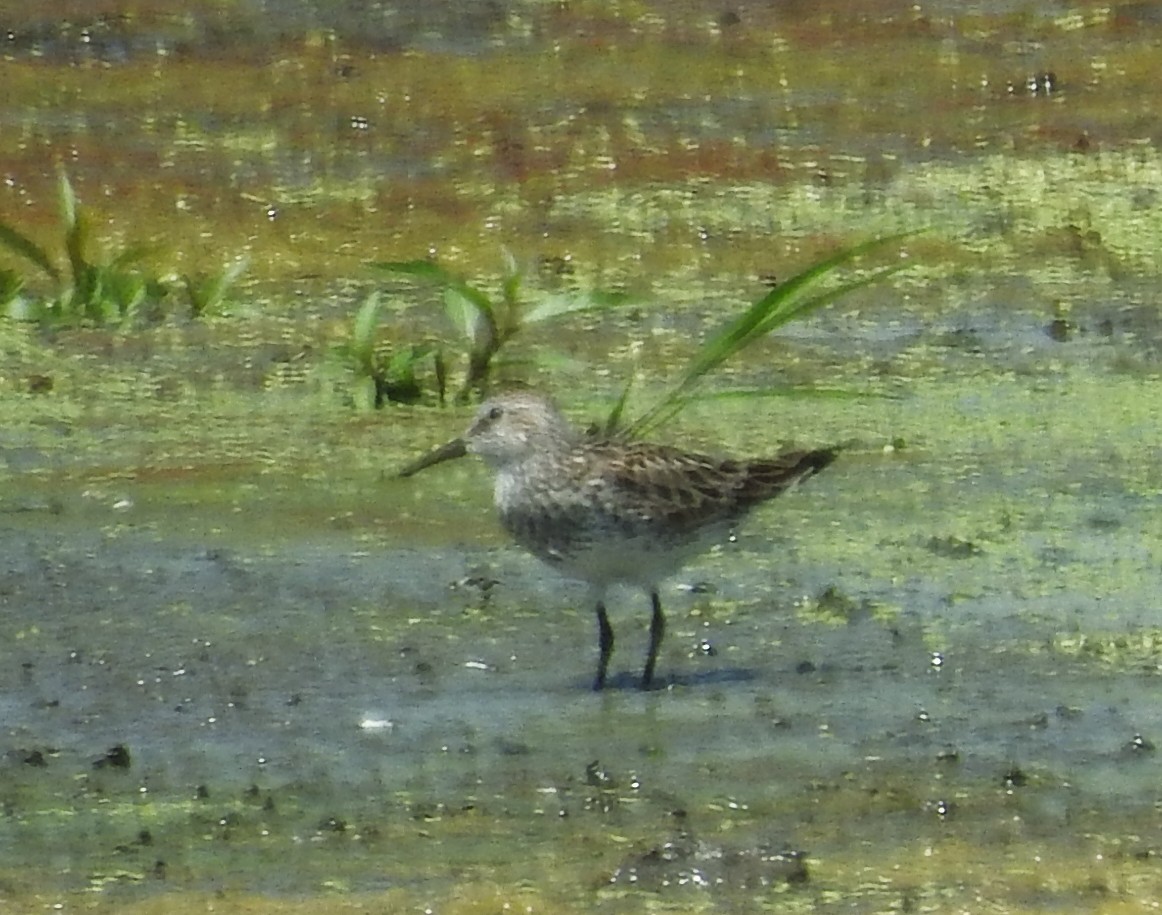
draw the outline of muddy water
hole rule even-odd
[[[6,19],[3,219],[53,246],[55,163],[64,162],[111,248],[147,235],[162,240],[158,271],[207,270],[246,252],[251,270],[223,314],[124,330],[3,327],[0,408],[2,898],[11,909],[129,911],[1141,911],[1158,899],[1159,577],[1159,217],[1154,76],[1158,25],[1149,6],[858,6],[734,11],[692,3],[654,7],[495,5],[474,19],[442,7],[198,9],[180,18],[145,4],[128,11],[2,10]],[[337,348],[372,277],[365,262],[425,255],[488,281],[501,245],[555,267],[538,285],[626,285],[644,300],[625,312],[532,329],[514,344],[512,373],[555,390],[579,422],[599,416],[631,370],[651,392],[725,316],[836,243],[923,225],[931,230],[906,246],[913,267],[751,352],[718,386],[809,385],[815,396],[715,400],[688,410],[662,437],[687,446],[759,454],[788,443],[851,442],[844,459],[675,578],[663,593],[671,622],[658,693],[636,693],[647,616],[641,594],[618,595],[613,689],[590,694],[596,633],[582,593],[507,546],[491,518],[486,474],[468,462],[397,482],[393,468],[462,427],[464,412],[419,406],[357,414]],[[385,285],[393,309],[385,341],[450,340],[430,289]]]

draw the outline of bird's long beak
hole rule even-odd
[[[440,463],[465,456],[467,452],[466,442],[461,438],[456,438],[414,461],[403,468],[397,475],[401,478],[409,477],[427,468]]]

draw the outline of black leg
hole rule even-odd
[[[650,593],[652,608],[652,613],[649,633],[650,637],[647,657],[641,683],[641,689],[646,690],[651,688],[659,649],[665,633],[665,620],[657,591],[653,589]]]
[[[599,635],[599,663],[596,678],[593,687],[594,691],[600,691],[604,688],[608,664],[614,645],[614,634],[603,603],[599,601],[596,607]]]

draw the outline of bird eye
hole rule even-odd
[[[493,406],[488,413],[488,419],[492,421],[498,420],[503,414],[503,409],[499,406]]]

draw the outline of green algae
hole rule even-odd
[[[112,911],[873,911],[1146,911],[1159,896],[1150,743],[1156,741],[1158,523],[1157,270],[1156,28],[1129,4],[1084,5],[1057,11],[747,10],[743,31],[706,5],[519,4],[488,36],[500,53],[384,52],[337,28],[268,41],[256,67],[250,23],[209,62],[196,52],[113,63],[32,59],[6,50],[5,216],[44,233],[52,222],[52,158],[63,155],[112,239],[153,235],[170,243],[158,270],[220,265],[223,252],[250,252],[256,277],[231,315],[125,334],[2,326],[0,506],[10,547],[3,586],[9,731],[4,752],[4,850],[28,855],[2,874],[9,905]],[[599,418],[630,371],[649,390],[758,293],[765,273],[783,276],[852,239],[922,226],[905,273],[732,366],[723,386],[795,383],[848,396],[707,400],[658,436],[676,444],[745,455],[796,443],[854,442],[836,467],[751,520],[735,543],[693,567],[694,593],[670,591],[672,688],[654,697],[584,695],[591,623],[578,598],[508,551],[490,516],[484,471],[468,465],[408,488],[391,480],[394,468],[464,424],[457,411],[391,410],[360,418],[327,356],[372,280],[366,262],[428,255],[486,282],[502,243],[521,254],[569,257],[577,282],[651,290],[639,314],[527,339],[524,355],[546,357],[532,379],[558,392],[576,418]],[[712,861],[772,845],[807,850],[806,885],[641,888],[611,879],[687,830]],[[223,766],[204,749],[290,729],[322,735],[266,765]],[[394,287],[401,341],[430,339],[417,289]],[[119,703],[154,730],[150,741],[102,731]],[[141,769],[98,773],[91,762],[126,738]],[[1060,69],[1061,94],[1033,98],[1022,85],[1042,65]],[[66,730],[43,703],[56,698],[75,719]],[[193,583],[180,599],[158,592],[184,575]],[[164,26],[186,35],[206,10]],[[594,757],[613,782],[588,782]],[[158,715],[191,700],[191,717]]]

